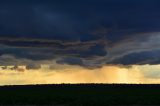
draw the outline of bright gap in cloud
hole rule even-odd
[[[24,71],[20,70],[2,69],[0,71],[0,85],[16,85],[35,84],[52,84],[71,83],[71,84],[78,83],[119,83],[134,84],[132,83],[139,84],[147,84],[145,83],[151,84],[160,83],[160,65],[135,65],[129,66],[111,65],[107,65],[97,69],[90,69],[84,68],[79,66],[65,65],[56,66],[55,69],[49,69],[49,66],[45,65],[43,65],[40,69],[32,70],[34,69],[29,70],[25,69],[25,66],[24,66],[20,68],[24,68]]]

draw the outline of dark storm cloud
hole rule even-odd
[[[45,0],[46,1],[36,0],[22,0],[24,1],[16,0],[0,0],[0,47],[1,45],[0,54],[0,58],[2,58],[1,64],[10,64],[15,61],[22,61],[22,59],[27,60],[27,64],[32,61],[38,62],[40,64],[41,62],[48,61],[52,62],[53,60],[60,64],[65,64],[79,65],[87,67],[97,66],[97,67],[101,66],[105,64],[137,64],[159,64],[159,59],[157,53],[159,53],[160,48],[160,42],[159,44],[160,36],[160,20],[160,6],[159,8],[160,2],[159,0],[136,0],[132,1],[128,0],[84,0],[86,1],[80,0],[75,1],[73,0],[67,1],[63,0],[59,1]],[[15,58],[9,61],[3,57],[7,55]]]
[[[78,58],[72,58],[74,57],[68,58],[70,57],[66,58],[62,58],[64,59],[62,60],[57,61],[57,63],[62,64],[67,63],[73,65],[83,65],[83,64],[82,60]]]
[[[131,65],[138,64],[149,64],[147,63],[152,64],[159,64],[160,60],[160,55],[159,57],[160,51],[160,50],[155,50],[157,51],[148,51],[136,53],[131,53],[122,57],[117,59],[118,60],[114,60],[113,64],[119,64],[130,65],[133,64]]]
[[[73,40],[78,39],[82,40],[86,40],[95,39],[102,34],[97,33],[96,36],[90,32],[95,32],[95,30],[99,30],[101,27],[105,28],[108,32],[113,32],[116,30],[134,30],[136,31],[157,30],[159,29],[159,2],[158,0],[150,1],[142,1],[144,0],[138,1],[139,0],[134,1],[122,0],[123,1],[114,0],[110,0],[104,1],[105,0],[96,1],[98,0],[89,1],[91,0],[83,1],[60,1],[62,2],[47,0],[49,1],[36,1],[38,0],[33,1],[29,0],[30,1],[20,1],[14,0],[16,1],[4,2],[0,3],[1,4],[0,13],[1,14],[0,21],[1,25],[0,26],[1,30],[0,33],[1,35],[12,36],[29,37],[33,38],[34,37],[50,38],[64,40],[72,39]],[[121,38],[121,36],[113,35],[108,39],[115,40]]]

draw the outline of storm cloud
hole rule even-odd
[[[21,64],[27,64],[29,67],[38,68],[39,64],[45,63],[50,64],[56,61],[58,65],[59,64],[63,64],[78,65],[85,67],[100,67],[107,64],[120,64],[124,65],[143,64],[160,64],[160,56],[158,55],[160,52],[160,12],[159,14],[160,8],[160,0],[136,0],[132,1],[126,0],[89,0],[81,1],[83,0],[72,1],[74,0],[67,1],[63,0],[59,1],[45,0],[46,1],[32,0],[14,0],[14,2],[10,0],[1,0],[0,3],[0,65]]]

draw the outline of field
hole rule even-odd
[[[4,86],[0,87],[0,104],[3,105],[37,105],[39,104],[44,105],[56,105],[65,106],[69,105],[78,106],[85,106],[87,105],[92,106],[99,105],[97,106],[112,105],[153,105],[160,104],[160,85],[144,85],[114,84],[62,84],[58,85],[54,84],[56,85],[39,85],[11,86]]]

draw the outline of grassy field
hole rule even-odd
[[[151,105],[160,104],[160,85],[140,85],[110,84],[76,84],[72,85],[68,84],[62,84],[60,85],[36,85],[16,86],[4,86],[0,87],[0,104],[10,105],[14,104],[15,105],[19,105],[23,104],[23,105],[27,104],[31,105],[38,104],[44,105],[42,104],[49,105],[63,105],[61,106],[67,105],[80,106],[87,105],[92,106],[99,105],[97,106],[112,105]]]

